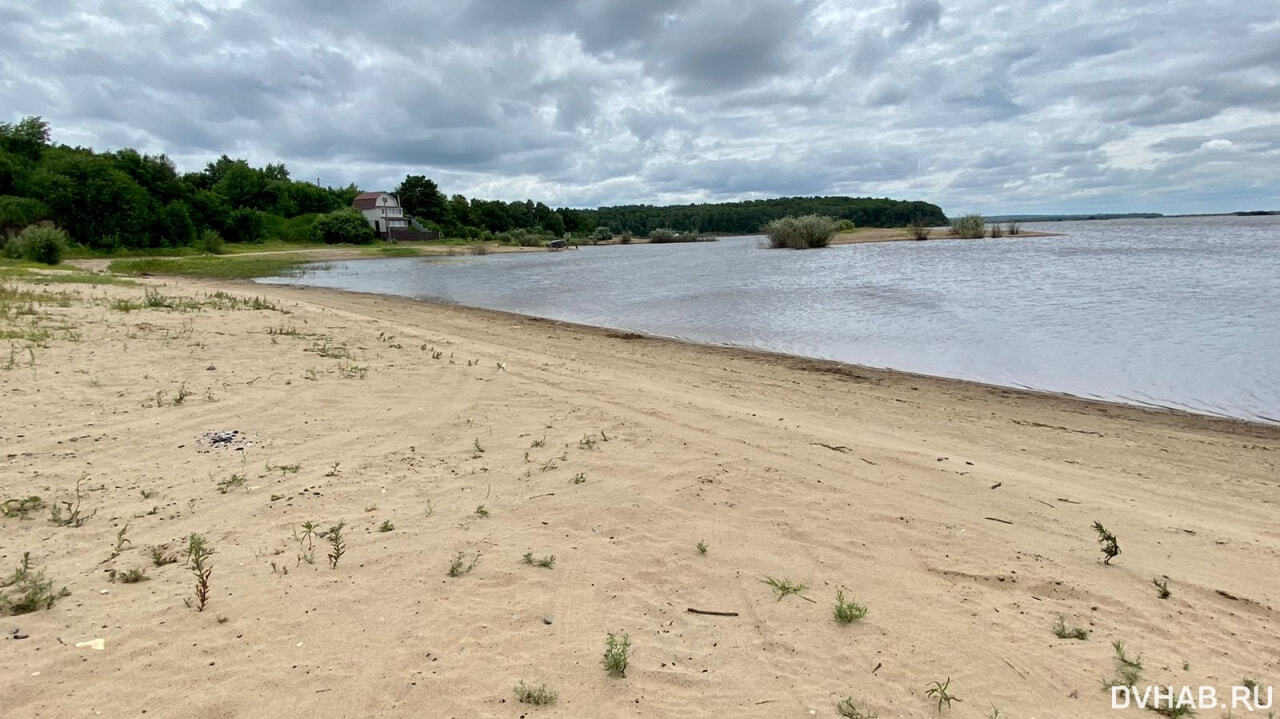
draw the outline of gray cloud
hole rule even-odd
[[[189,170],[225,153],[260,163],[285,161],[297,176],[373,189],[392,186],[409,172],[434,176],[446,192],[511,200],[532,197],[559,205],[708,201],[791,194],[851,193],[933,200],[950,212],[1153,210],[1170,212],[1280,207],[1280,179],[1272,169],[1280,157],[1280,24],[1264,4],[1071,0],[1044,6],[979,0],[881,0],[854,4],[837,0],[553,0],[531,3],[298,0],[17,0],[0,8],[0,122],[38,113],[53,125],[55,142],[168,153]]]

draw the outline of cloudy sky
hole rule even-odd
[[[0,122],[38,114],[51,123],[56,143],[166,153],[188,171],[224,153],[260,164],[284,161],[295,177],[374,190],[394,187],[408,173],[429,175],[448,193],[579,207],[636,202],[677,203],[816,194],[870,195],[934,201],[949,213],[1280,210],[1280,14],[1275,0],[1068,0],[1033,2],[982,0],[365,0],[0,0]]]

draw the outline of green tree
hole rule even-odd
[[[446,212],[446,199],[434,181],[421,175],[408,175],[395,191],[402,207],[407,214],[417,217],[424,221],[439,223],[445,220]]]
[[[226,228],[223,233],[224,238],[229,242],[244,243],[259,243],[265,241],[265,222],[261,212],[247,207],[241,207],[230,212]]]
[[[17,123],[0,123],[0,150],[26,157],[31,160],[38,160],[50,138],[50,129],[48,123],[38,116],[27,116]]]
[[[172,246],[186,246],[191,244],[196,236],[196,229],[187,207],[183,202],[173,201],[161,208],[156,214],[156,223],[155,232],[163,245]]]
[[[47,219],[49,215],[49,210],[44,204],[32,198],[14,196],[0,195],[0,240],[11,233],[18,231],[40,220]]]
[[[316,241],[332,244],[340,243],[363,244],[371,242],[375,239],[372,228],[360,212],[352,208],[343,208],[321,216],[314,221],[313,230]]]

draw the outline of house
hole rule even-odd
[[[386,239],[391,237],[394,230],[408,230],[409,224],[395,195],[385,192],[367,192],[357,195],[353,202],[353,206],[362,213],[378,237]]]

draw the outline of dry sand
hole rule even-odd
[[[1279,679],[1280,429],[757,353],[695,346],[477,310],[326,291],[178,280],[147,282],[167,295],[201,298],[215,290],[268,297],[278,309],[113,310],[112,298],[142,299],[143,287],[51,286],[72,296],[36,307],[45,326],[66,327],[0,372],[0,498],[40,495],[47,503],[71,498],[81,476],[89,520],[79,529],[53,526],[47,509],[0,523],[0,573],[16,569],[23,552],[70,594],[47,610],[0,620],[30,638],[0,640],[0,714],[28,716],[831,717],[845,695],[882,717],[935,717],[925,686],[948,679],[958,702],[942,716],[1073,717],[1148,716],[1140,710],[1112,711],[1101,681],[1114,675],[1112,640],[1142,655],[1151,683],[1227,688],[1249,677],[1268,687]],[[192,532],[204,534],[215,550],[207,611],[188,609],[194,579],[181,563],[151,567],[149,547],[178,551]],[[317,541],[313,565],[299,559],[298,526],[310,520],[325,528],[344,520],[348,548],[334,571]],[[628,632],[634,648],[625,679],[606,676],[601,659],[607,632]],[[837,589],[870,607],[866,619],[844,627],[831,618]],[[554,706],[517,704],[512,687],[521,680],[558,691]],[[1105,567],[1091,525],[1097,519],[1117,534],[1123,553]],[[1059,640],[1049,630],[1059,616],[1090,631],[1087,641]],[[446,571],[457,551],[481,556],[473,572],[454,578]],[[201,438],[222,429],[242,432],[244,445],[212,448]],[[112,584],[107,571],[146,566],[149,582]],[[765,577],[803,582],[803,594],[778,600]],[[552,570],[521,563],[524,553],[556,556]],[[1159,600],[1151,579],[1166,575],[1173,596]],[[224,494],[216,486],[235,473],[248,481]],[[695,616],[689,608],[737,612],[737,617]],[[131,545],[109,558],[123,525]],[[98,638],[104,649],[75,646]]]

